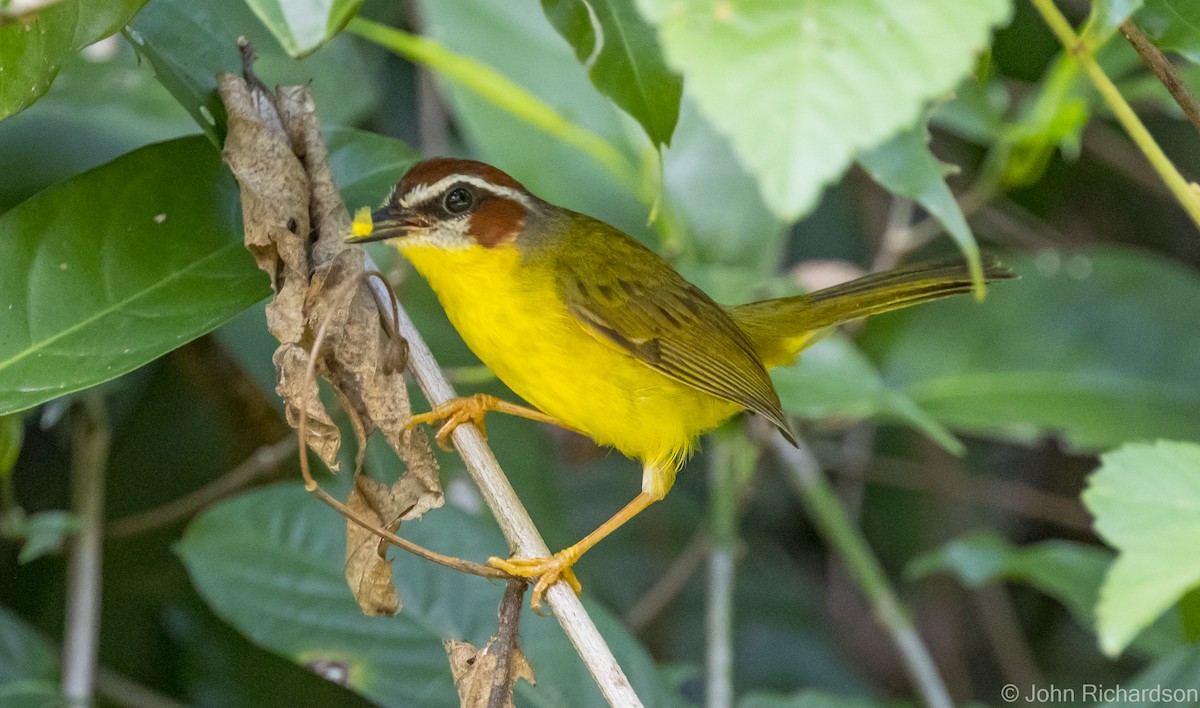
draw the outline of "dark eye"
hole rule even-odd
[[[470,190],[465,187],[460,186],[452,189],[447,193],[444,199],[444,206],[446,210],[452,214],[461,214],[467,211],[473,204],[473,196]]]

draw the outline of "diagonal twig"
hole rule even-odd
[[[497,653],[497,670],[494,675],[492,688],[486,708],[502,708],[511,704],[512,694],[512,686],[510,680],[514,651],[518,641],[520,616],[528,583],[522,578],[509,579],[501,601],[496,639]]]
[[[1132,20],[1128,19],[1120,25],[1120,32],[1133,47],[1170,94],[1196,129],[1200,132],[1200,103],[1190,94],[1180,78],[1174,66],[1169,60],[1136,26]]]

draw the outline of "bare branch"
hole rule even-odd
[[[104,494],[111,433],[103,401],[99,394],[93,393],[85,396],[72,410],[71,429],[72,452],[71,467],[73,509],[79,521],[79,531],[71,541],[67,580],[67,599],[62,666],[62,687],[64,696],[71,705],[90,705],[93,701],[96,678],[102,580],[102,558],[104,511]]]
[[[295,436],[290,435],[277,442],[260,447],[240,464],[202,487],[158,507],[110,522],[105,533],[106,538],[124,538],[141,534],[185,519],[212,503],[252,483],[276,469],[280,464],[296,452],[298,443]]]
[[[1132,20],[1128,19],[1120,25],[1120,33],[1126,38],[1170,94],[1196,129],[1200,132],[1200,103],[1187,90],[1172,63],[1136,26]]]

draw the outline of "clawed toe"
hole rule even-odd
[[[573,560],[563,551],[552,556],[539,558],[515,558],[503,559],[496,557],[489,558],[488,565],[518,577],[531,578],[538,578],[529,604],[533,610],[540,613],[542,596],[548,588],[558,581],[563,579],[576,594],[581,593],[582,587],[572,569]]]

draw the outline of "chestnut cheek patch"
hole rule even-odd
[[[524,226],[525,211],[523,206],[509,199],[497,198],[486,198],[470,218],[470,234],[476,242],[487,248],[492,248],[503,243],[509,242],[517,236]]]

